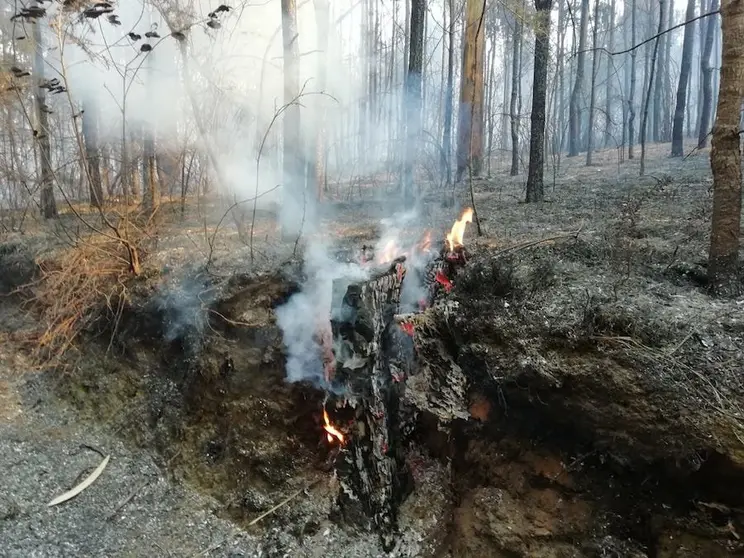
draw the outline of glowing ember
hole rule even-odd
[[[473,216],[473,212],[472,208],[467,208],[460,217],[460,219],[455,222],[446,238],[448,250],[452,252],[455,248],[463,245],[463,240],[465,229],[467,224],[472,222]]]
[[[445,292],[449,293],[453,286],[450,280],[446,277],[442,271],[438,271],[436,274],[435,279],[444,288]]]
[[[414,328],[413,323],[409,322],[404,322],[400,324],[402,331],[403,331],[410,336],[414,336]]]
[[[327,433],[327,439],[329,443],[333,443],[334,439],[338,440],[339,443],[344,444],[344,435],[330,423],[330,420],[326,410],[323,408],[323,416],[325,424],[323,428]]]

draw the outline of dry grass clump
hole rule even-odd
[[[40,327],[32,348],[33,355],[39,363],[57,363],[84,330],[92,328],[99,319],[118,320],[124,306],[127,292],[125,277],[131,276],[130,265],[122,246],[106,239],[100,239],[79,243],[39,262],[39,279],[29,286],[30,300],[35,310],[40,313]]]

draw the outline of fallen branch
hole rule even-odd
[[[536,246],[541,244],[561,240],[572,239],[576,240],[584,227],[582,227],[572,233],[555,236],[537,240],[522,243],[497,251],[493,256],[500,256],[512,252]]]
[[[252,526],[273,513],[297,497],[302,493],[309,489],[319,482],[319,480],[315,480],[309,484],[304,487],[299,489],[286,498],[278,504],[257,517],[248,524],[248,526]]]
[[[69,491],[57,497],[47,504],[47,507],[51,507],[72,499],[92,484],[101,474],[109,462],[110,456],[106,456],[101,463],[86,479]]]

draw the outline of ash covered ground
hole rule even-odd
[[[304,242],[281,242],[268,212],[260,215],[252,253],[233,224],[206,228],[195,209],[184,222],[164,211],[164,233],[148,250],[145,275],[128,286],[128,303],[113,332],[97,323],[53,369],[37,370],[25,349],[37,325],[31,303],[17,296],[4,297],[0,381],[0,464],[7,473],[0,502],[0,556],[312,556],[677,557],[742,555],[744,468],[743,301],[710,299],[704,285],[712,186],[706,150],[681,159],[666,159],[667,146],[653,146],[647,177],[638,178],[637,161],[618,163],[614,150],[595,157],[596,167],[565,159],[541,206],[522,205],[524,180],[499,174],[474,181],[474,199],[483,235],[471,224],[464,239],[472,258],[447,295],[415,324],[423,371],[409,389],[420,412],[417,433],[406,455],[416,488],[401,507],[399,547],[384,554],[374,533],[357,532],[338,519],[332,503],[337,490],[320,416],[323,394],[312,386],[286,383],[281,332],[275,324],[274,309],[297,289],[286,277],[301,259]],[[322,234],[337,240],[339,251],[351,251],[376,239],[378,221],[392,209],[357,188],[328,214]],[[34,271],[29,261],[54,234],[41,230],[30,238],[8,238],[3,253],[5,291]],[[466,185],[458,189],[458,207],[443,207],[434,191],[422,210],[422,224],[443,236],[470,198]],[[50,509],[45,503],[76,484],[103,459],[95,450],[112,458],[102,477],[75,499]],[[455,378],[465,378],[446,402],[437,399]],[[289,497],[289,502],[253,525],[255,519]],[[443,388],[432,394],[426,391],[434,379]]]

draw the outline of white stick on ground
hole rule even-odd
[[[46,505],[50,507],[57,505],[73,498],[79,494],[93,483],[101,474],[109,462],[110,456],[106,456],[101,463],[86,479],[69,491],[55,498]]]

